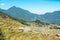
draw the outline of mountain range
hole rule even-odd
[[[43,18],[45,19],[42,19],[46,21],[45,22],[53,23],[60,24],[60,9],[59,11],[55,11],[51,13],[47,13],[43,15],[39,15]]]
[[[36,20],[36,19],[47,23],[51,23],[60,24],[60,9],[59,11],[55,11],[50,13],[51,12],[47,13],[46,13],[42,15],[34,14],[28,11],[18,7],[12,6],[14,7],[12,7],[7,10],[1,9],[0,7],[0,12],[3,12],[8,15],[18,20],[21,20],[22,19],[26,21],[31,21]]]
[[[33,14],[30,12],[21,8],[19,8],[14,6],[12,7],[7,10],[0,9],[0,11],[1,11],[15,18],[19,20],[22,19],[26,21],[30,21],[34,19],[34,17],[39,16],[35,14]]]

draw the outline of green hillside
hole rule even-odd
[[[2,12],[0,12],[0,40],[60,40],[60,38],[59,37],[55,36],[56,34],[60,34],[60,29],[49,29],[49,27],[47,27],[47,25],[43,24],[44,23],[37,20],[32,22],[27,22],[23,20],[18,21],[18,20],[11,17],[10,16]],[[54,24],[50,24],[48,26],[52,26],[53,28]],[[26,31],[26,30],[29,30],[29,31]],[[21,29],[19,29],[20,27]],[[24,27],[25,29],[23,29]],[[29,30],[30,28],[31,30]],[[38,24],[36,25],[36,24]],[[41,25],[41,26],[40,25]],[[42,27],[41,27],[42,26]],[[26,27],[26,28],[25,27]],[[25,31],[24,31],[25,30]]]

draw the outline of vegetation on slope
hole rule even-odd
[[[49,35],[52,33],[48,34],[36,33],[30,32],[32,31],[26,32],[20,32],[20,30],[15,30],[15,28],[24,27],[23,24],[24,26],[24,24],[18,21],[13,18],[11,18],[8,16],[7,15],[5,16],[6,15],[1,13],[0,16],[0,28],[3,30],[0,30],[2,36],[0,36],[1,37],[3,37],[3,38],[0,39],[4,39],[4,38],[5,35],[6,40],[60,40],[60,38],[55,37],[54,35]],[[55,31],[51,31],[53,33],[57,33]],[[43,26],[43,31],[45,29]],[[37,25],[34,26],[35,28],[36,26]],[[47,28],[46,30],[48,30],[50,32]],[[32,26],[33,27],[33,23]],[[59,32],[58,30],[57,32]],[[23,22],[23,21],[22,20],[22,22]],[[25,23],[25,22],[24,21],[24,23]],[[30,25],[30,27],[31,27],[31,26]],[[39,28],[40,28],[40,27],[39,26]],[[9,28],[10,28],[10,29],[9,30]]]
[[[3,32],[1,28],[0,29],[0,40],[5,40]]]
[[[28,25],[29,26],[26,22],[25,20],[21,19],[19,20],[13,17],[12,17],[5,13],[1,12],[0,13],[0,17],[4,18],[2,19],[10,18],[14,20],[18,21],[24,25]]]

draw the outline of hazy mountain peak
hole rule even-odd
[[[17,7],[15,6],[10,7],[8,10],[13,9],[17,9]]]
[[[16,8],[16,6],[11,6],[14,7]]]
[[[12,10],[19,11],[28,11],[26,10],[25,10],[19,7],[13,6],[7,10],[10,11],[14,11]]]

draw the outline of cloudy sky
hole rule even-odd
[[[60,0],[0,0],[0,8],[5,9],[7,9],[13,6],[19,7],[27,10],[33,13],[39,14],[43,14],[47,12],[51,12],[55,11],[60,10]]]

